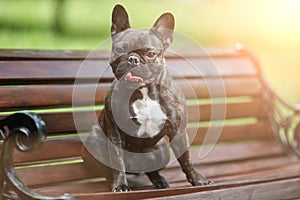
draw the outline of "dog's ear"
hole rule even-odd
[[[122,5],[117,4],[114,8],[112,14],[112,21],[111,32],[111,36],[115,36],[114,35],[123,31],[129,28],[130,28],[129,18],[127,13],[125,9]]]
[[[154,33],[157,37],[159,37],[162,42],[165,49],[167,49],[172,42],[173,40],[174,25],[175,23],[174,16],[170,13],[164,13],[157,19],[150,31],[150,32]]]

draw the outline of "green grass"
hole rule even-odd
[[[165,0],[142,1],[136,0],[113,0],[107,1],[87,0],[83,1],[77,0],[65,0],[64,11],[58,21],[62,24],[61,32],[54,31],[57,1],[51,0],[38,1],[34,0],[1,0],[0,5],[0,48],[45,49],[92,49],[98,46],[104,40],[109,40],[112,8],[117,3],[123,4],[128,10],[132,28],[146,28],[151,26],[161,13],[169,11],[175,15],[176,21],[176,31],[185,35],[203,46],[232,46],[236,41],[244,44],[256,52],[261,62],[263,71],[271,85],[280,96],[292,103],[300,103],[300,96],[299,89],[300,81],[298,77],[300,62],[299,52],[300,48],[300,16],[299,12],[300,2],[293,0],[280,0],[275,2],[271,0],[254,1],[250,0],[240,1],[235,0],[219,1],[204,0],[200,1],[192,0],[175,0],[171,1]],[[174,41],[174,48],[189,45],[180,40]]]

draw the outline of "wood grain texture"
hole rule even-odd
[[[260,100],[249,102],[226,103],[226,98],[223,103],[208,104],[192,105],[187,107],[189,119],[189,122],[197,122],[210,121],[228,119],[249,118],[253,117],[262,119],[267,117],[267,115],[266,106],[263,101],[258,101]]]
[[[67,191],[76,195],[77,199],[150,199],[148,198],[168,199],[172,198],[179,199],[223,199],[224,197],[229,198],[233,197],[236,199],[242,199],[245,197],[252,199],[290,199],[297,198],[300,194],[298,189],[300,180],[300,178],[287,175],[283,177],[272,179],[263,179],[255,177],[245,180],[236,180],[228,182],[220,182],[210,186],[186,187],[179,187],[162,190],[152,189],[149,187],[145,190],[134,191],[127,193],[117,193],[105,192],[106,186],[98,182],[81,184],[65,184],[58,188],[52,187],[48,187],[37,189],[36,190],[45,194],[62,194],[63,191]],[[280,168],[276,170],[272,172],[279,172]],[[272,191],[276,188],[276,192]],[[84,193],[80,191],[88,191]],[[299,167],[298,172],[299,174]]]
[[[231,125],[215,125],[199,127],[192,128],[188,128],[187,130],[190,140],[193,145],[209,144],[213,143],[217,140],[219,142],[238,142],[250,140],[260,140],[273,139],[274,136],[270,129],[269,125],[263,121],[256,123],[245,124]]]
[[[43,161],[43,162],[51,160],[57,160],[73,158],[77,158],[81,156],[82,143],[79,137],[71,135],[71,136],[60,137],[58,138],[48,139],[43,146],[43,147],[38,150],[27,153],[23,153],[15,150],[15,155],[14,159],[15,163],[19,165],[23,163],[34,163]],[[282,150],[280,146],[276,147],[279,143],[274,143],[274,140],[258,140],[252,143],[248,142],[247,146],[243,143],[241,143],[240,148],[244,147],[243,153],[237,155],[237,156],[242,155],[246,158],[248,154],[252,156],[258,156],[261,154],[260,149],[265,149],[262,153],[263,155],[275,153],[276,154],[281,153]],[[210,157],[210,159],[214,158],[219,159],[221,158],[228,159],[229,155],[232,160],[237,158],[234,151],[232,151],[231,154],[226,156],[221,152],[219,152]],[[216,148],[219,144],[218,143],[226,142],[226,141],[230,142],[235,141],[234,133],[233,131],[232,136],[229,135],[227,141],[225,136],[221,136],[219,139]],[[201,135],[189,140],[195,145],[203,144],[203,136]],[[199,150],[199,147],[192,151],[197,153],[195,153],[194,162],[198,158]],[[251,139],[254,141],[256,135],[254,133]],[[208,149],[204,148],[200,151],[207,152]],[[239,145],[235,145],[232,144],[233,148]],[[229,152],[230,146],[231,145],[227,146]],[[266,146],[272,146],[266,149]],[[218,154],[223,155],[219,157]],[[209,149],[212,146],[208,146]],[[207,142],[208,144],[212,143]],[[244,136],[243,134],[240,136]]]
[[[252,77],[240,77],[238,78],[221,78],[223,79],[215,78],[209,78],[203,79],[199,78],[197,79],[179,80],[176,82],[183,92],[188,99],[197,97],[198,98],[216,98],[225,97],[248,96],[252,96],[259,95],[262,90],[262,85],[259,79]]]
[[[247,118],[252,118],[265,119],[267,116],[267,112],[266,107],[262,101],[257,100],[250,102],[242,102],[222,104],[223,103],[209,104],[191,105],[187,107],[188,112],[189,122],[198,122],[220,120]],[[40,114],[41,118],[45,121],[48,126],[48,133],[72,132],[81,131],[88,131],[95,122],[102,110],[95,111],[90,107],[80,109],[83,111],[63,111],[55,112],[50,110],[48,114],[46,109]],[[12,97],[12,102],[16,107],[19,103],[23,105],[19,108],[26,108],[26,105],[30,105],[34,104],[39,107],[32,107],[37,109],[40,108],[44,109],[46,108],[41,106],[49,104],[49,99],[47,98],[54,94],[50,91],[41,98],[37,99],[34,95],[29,96],[28,98],[15,100]],[[67,101],[72,101],[72,94],[67,93],[65,90],[57,90],[55,102],[51,102],[52,105],[49,109],[53,108],[57,105],[63,104]],[[105,94],[101,93],[101,89],[97,93],[95,101],[101,101],[105,98]],[[85,98],[82,97],[83,101],[72,102],[77,105],[82,105]],[[84,105],[95,106],[93,102],[88,103],[87,99]],[[0,119],[5,117],[8,115],[0,115]],[[2,105],[5,106],[6,102],[2,102]],[[35,92],[39,92],[38,88]],[[75,126],[76,121],[78,126]],[[267,120],[265,124],[268,124]],[[60,96],[63,98],[58,98]],[[22,90],[20,90],[21,94]]]
[[[0,87],[0,93],[1,97],[0,104],[0,110],[6,110],[32,108],[38,108],[70,106],[74,105],[77,106],[83,106],[99,104],[103,103],[107,92],[110,88],[111,83],[102,83],[98,84],[84,84],[48,85],[12,86]],[[259,80],[253,77],[249,77],[247,78],[231,78],[217,79],[213,78],[205,79],[178,79],[174,82],[180,87],[187,99],[206,98],[211,98],[247,96],[258,96],[262,90],[262,86]]]
[[[66,137],[62,137],[53,139],[47,139],[47,140],[42,147],[37,150],[30,152],[31,153],[25,152],[26,153],[22,152],[16,150],[14,154],[14,160],[15,164],[20,165],[21,163],[25,163],[25,165],[32,163],[39,163],[48,161],[49,162],[56,160],[68,160],[71,158],[77,158],[81,156],[81,152],[82,144],[80,138],[77,136],[68,136],[70,137],[64,136]]]
[[[85,106],[94,105],[99,103],[103,103],[106,95],[107,90],[110,88],[111,83],[104,83],[99,86],[87,84],[75,86],[73,85],[51,85],[29,86],[2,87],[0,89],[1,100],[0,101],[0,106],[1,110],[6,110],[36,108],[41,108],[46,109],[47,107],[51,108],[56,107],[71,107],[74,103],[74,106]],[[92,96],[89,99],[87,95]],[[74,92],[72,91],[77,90]]]
[[[45,82],[47,81],[66,82],[70,83],[77,79],[82,80],[96,81],[103,80],[112,80],[114,77],[111,70],[108,59],[102,59],[94,60],[96,59],[82,60],[67,60],[18,60],[4,61],[0,62],[0,66],[1,70],[0,75],[0,82],[4,84],[10,83],[10,84],[27,81]],[[175,78],[216,77],[216,78],[238,76],[252,76],[257,74],[257,70],[253,65],[252,61],[245,57],[236,57],[218,58],[212,59],[208,57],[204,57],[202,58],[173,58],[167,59],[168,69],[171,75]]]
[[[52,138],[47,140],[40,149],[28,153],[14,152],[14,161],[17,168],[17,173],[21,180],[36,191],[50,196],[68,193],[74,194],[78,199],[218,199],[295,199],[300,197],[299,187],[300,183],[300,161],[286,155],[282,146],[276,141],[270,129],[267,113],[267,103],[261,97],[265,91],[259,68],[253,57],[245,51],[237,51],[233,49],[219,49],[206,52],[202,49],[168,52],[166,54],[169,71],[188,99],[205,99],[198,105],[192,105],[188,107],[189,119],[194,124],[189,124],[188,132],[192,146],[190,152],[191,159],[197,171],[215,182],[215,185],[191,187],[187,180],[173,154],[170,164],[160,172],[170,183],[171,189],[156,190],[144,175],[137,176],[133,175],[128,176],[130,185],[134,191],[126,193],[111,193],[106,181],[94,173],[89,171],[80,160],[82,143],[76,132],[89,131],[101,111],[94,112],[91,107],[83,107],[102,104],[113,77],[108,61],[109,57],[109,51],[98,51],[90,54],[86,51],[68,51],[0,50],[0,107],[1,111],[14,111],[26,109],[43,109],[41,116],[48,126],[48,133]],[[81,106],[80,111],[72,112],[68,110],[52,111],[53,108],[69,108],[73,106]],[[221,122],[223,118],[231,120],[223,126]],[[79,92],[74,97],[74,82]],[[217,136],[219,130],[220,136],[217,143],[213,143]],[[246,97],[247,101],[238,101],[240,97]],[[209,103],[208,99],[220,100],[216,102]],[[242,119],[236,124],[234,119]],[[236,100],[226,102],[227,98]],[[0,118],[6,117],[4,112]],[[252,118],[248,122],[244,118]],[[210,125],[203,121],[211,121]],[[220,99],[224,99],[223,105]],[[74,121],[74,115],[78,120]],[[77,161],[73,163],[68,161]]]
[[[205,147],[201,149],[197,148],[190,148],[192,162],[196,165],[201,164],[208,164],[227,162],[233,162],[239,160],[244,160],[258,158],[270,157],[279,156],[283,154],[283,149],[274,141],[257,141],[253,142],[249,142],[232,144],[220,144],[216,145],[211,148],[211,146]],[[15,160],[16,164],[21,165],[22,163],[26,165],[35,164],[43,160],[51,162],[57,160],[55,161],[60,161],[67,160],[73,157],[76,159],[81,156],[81,151],[82,143],[78,137],[71,137],[65,140],[61,139],[52,139],[46,142],[46,144],[39,150],[34,152],[28,153],[15,152]],[[179,167],[178,162],[171,162],[177,160],[173,157],[170,162],[168,166],[170,168],[175,167]],[[203,153],[208,151],[210,149],[210,153],[205,156],[205,158],[202,158]],[[263,151],[260,150],[266,147],[269,147]],[[238,148],[238,153],[236,152]]]
[[[284,159],[282,156],[282,149],[278,148],[274,142],[249,142],[244,144],[222,145],[218,145],[213,148],[210,154],[205,157],[200,159],[199,154],[200,153],[199,149],[191,149],[191,158],[194,164],[199,171],[203,171],[204,166],[209,166],[204,170],[207,176],[216,178],[225,177],[244,174],[246,173],[254,173],[257,168],[261,170],[272,167],[271,162],[277,162],[277,166],[283,165],[288,165],[292,162],[291,158]],[[82,163],[77,163],[75,164],[64,164],[49,166],[19,169],[17,170],[20,177],[27,184],[33,186],[57,183],[62,183],[68,181],[84,180],[92,178],[97,178],[96,174],[87,170]],[[65,144],[62,140],[58,142],[49,141],[46,147],[35,154],[28,155],[24,154],[17,154],[16,157],[18,161],[25,160],[33,162],[43,155],[49,159],[57,159],[62,160],[63,157],[59,158],[55,155],[60,151],[62,156],[64,154],[68,157],[74,156],[74,150],[66,151],[70,146],[67,139]],[[186,181],[183,173],[176,174],[176,171],[181,171],[178,162],[173,157],[167,168],[162,171],[162,174],[176,187],[183,183],[186,186],[190,185]],[[245,160],[252,164],[254,168],[248,167],[248,169],[239,167],[239,164],[234,164],[235,162],[242,164]],[[264,151],[259,150],[263,147],[268,147],[268,150]],[[260,159],[259,160],[267,158],[264,162],[259,162],[254,160]],[[55,147],[54,152],[50,152],[49,147]],[[56,144],[65,145],[64,150]],[[32,179],[32,174],[34,173],[36,178]],[[272,159],[279,157],[281,159]],[[78,147],[78,152],[81,152]],[[221,166],[225,169],[223,171]],[[230,165],[225,163],[231,163]],[[244,169],[245,173],[242,172]],[[255,162],[256,167],[254,165]]]
[[[94,59],[109,59],[111,53],[107,50],[97,50],[93,51],[79,50],[38,50],[6,49],[0,49],[0,58],[3,60],[41,60],[39,59],[48,60],[71,60]],[[165,56],[168,58],[186,57],[191,58],[205,58],[209,57],[216,58],[221,57],[221,58],[230,56],[231,57],[237,57],[248,56],[242,51],[236,50],[233,48],[220,47],[216,48],[209,47],[204,49],[200,48],[184,49],[175,49],[171,51],[167,51]]]
[[[300,195],[299,189],[300,182],[300,178],[292,178],[294,179],[277,181],[265,183],[260,183],[243,186],[227,188],[209,191],[197,192],[188,194],[169,196],[165,197],[153,198],[154,199],[181,199],[179,200],[186,199],[209,199],[213,200],[224,199],[251,199],[255,200],[268,199],[276,200],[287,199],[297,199]]]
[[[112,80],[112,75],[111,70],[107,62],[102,60],[96,61],[85,61],[87,62],[79,61],[40,61],[12,61],[0,62],[1,71],[0,76],[0,82],[3,84],[13,84],[40,83],[54,82],[57,83],[73,83],[76,79],[80,80],[89,79],[89,81],[98,82],[100,78],[105,79]]]

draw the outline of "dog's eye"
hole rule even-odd
[[[148,52],[146,56],[151,59],[155,58],[157,56],[157,52],[153,51],[149,51],[151,52]]]
[[[122,47],[116,47],[115,50],[117,53],[122,53],[124,51]]]

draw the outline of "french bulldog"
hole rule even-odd
[[[189,144],[186,132],[187,116],[185,98],[182,92],[177,86],[169,74],[164,56],[165,52],[172,42],[174,27],[174,16],[170,13],[165,13],[160,16],[149,31],[131,29],[127,12],[123,6],[117,4],[112,11],[112,24],[111,28],[112,48],[110,63],[111,68],[116,78],[112,84],[111,88],[106,97],[104,107],[98,120],[100,125],[94,127],[91,136],[86,140],[87,145],[97,150],[92,154],[85,146],[82,154],[85,164],[94,171],[108,179],[114,192],[130,191],[126,177],[126,172],[139,173],[144,172],[156,188],[168,188],[169,184],[158,172],[168,164],[170,157],[169,146],[171,147],[189,182],[194,186],[212,184],[194,169],[189,156]],[[99,161],[98,157],[106,157],[106,165]]]

